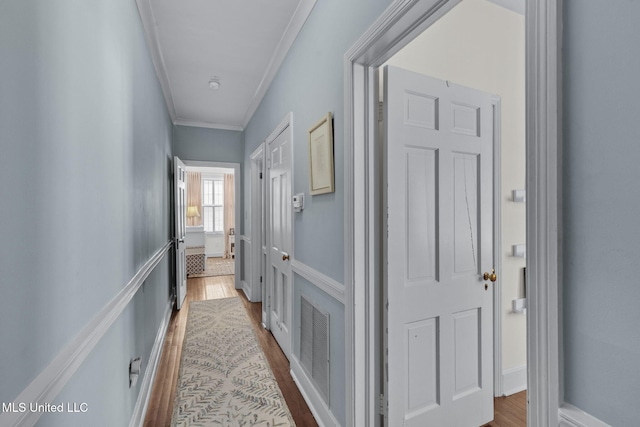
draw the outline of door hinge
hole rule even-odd
[[[379,410],[381,415],[385,416],[386,414],[386,402],[384,394],[380,394],[379,397],[379,401],[380,405]]]
[[[381,122],[383,121],[383,102],[380,101],[378,104],[378,121]]]
[[[263,174],[261,171],[259,174],[259,179],[263,179]]]
[[[264,282],[263,281],[263,276],[260,276],[260,283]]]

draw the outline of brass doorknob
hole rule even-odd
[[[483,276],[484,280],[491,280],[489,281],[494,282],[497,280],[497,276],[495,273],[495,269],[492,269],[492,270],[491,274],[487,272],[485,272]]]
[[[283,255],[282,258],[283,261],[289,260],[290,258],[291,257],[287,254],[288,255]]]

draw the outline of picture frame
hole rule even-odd
[[[325,116],[312,126],[309,130],[309,172],[310,194],[315,195],[330,193],[335,192],[334,183],[334,161],[333,138],[332,113],[328,112]]]

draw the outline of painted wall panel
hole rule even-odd
[[[640,93],[640,81],[637,77],[640,66],[640,57],[632,52],[640,51],[640,29],[637,25],[640,8],[640,2],[602,2],[594,0],[567,0],[564,4],[564,60],[563,217],[563,281],[564,394],[567,402],[611,425],[635,425],[640,418],[637,397],[640,393],[640,331],[637,326],[640,322],[638,274],[638,255],[640,203],[640,169],[636,166],[640,155],[640,129],[637,125],[640,109],[637,98]]]
[[[63,347],[113,298],[147,260],[169,240],[171,234],[170,181],[172,127],[148,51],[135,2],[127,0],[70,1],[7,0],[0,3],[0,234],[6,242],[0,249],[0,288],[5,292],[0,300],[0,333],[3,343],[0,355],[0,401],[10,402],[47,366]],[[101,388],[104,374],[114,375],[113,382],[123,382],[115,368],[123,372],[134,353],[146,358],[160,322],[160,314],[170,297],[170,273],[166,265],[145,286],[118,324],[115,339],[109,339],[96,369],[87,370],[82,367],[69,384],[65,398],[81,401],[85,390],[78,383]],[[137,390],[121,395],[105,382],[105,388],[92,391],[96,402],[128,419],[137,397]],[[75,422],[66,425],[100,424],[98,407],[87,422]]]

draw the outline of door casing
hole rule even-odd
[[[234,214],[236,227],[237,240],[236,244],[242,244],[241,240],[240,227],[242,215],[241,216],[242,209],[240,163],[208,161],[182,160],[186,166],[199,167],[217,167],[234,169],[234,174],[235,210]],[[234,268],[234,285],[235,289],[242,289],[240,278],[241,276],[242,255],[240,250],[236,250]]]
[[[269,209],[271,197],[269,186],[266,181],[269,179],[269,172],[268,163],[270,160],[268,149],[269,143],[275,140],[288,126],[289,137],[292,145],[291,160],[291,191],[293,191],[293,179],[295,168],[295,162],[293,150],[293,113],[289,112],[285,117],[263,142],[262,144],[264,151],[264,163],[265,163],[263,175],[264,203],[264,221],[266,244],[266,264],[265,269],[271,265],[271,232],[270,228],[271,220],[270,209]],[[266,329],[270,329],[271,315],[271,302],[274,290],[273,282],[271,284],[270,274],[265,274],[263,283],[266,288],[266,293],[268,297],[263,303],[263,313],[267,304],[267,316],[264,325]],[[291,246],[289,255],[292,262],[295,260],[295,254],[293,218],[293,212],[290,213],[292,219],[291,226]],[[290,305],[287,309],[293,322],[293,300],[290,296],[288,300]],[[291,337],[295,328],[291,324],[290,329]],[[290,287],[292,296],[293,279],[291,280]]]
[[[264,328],[268,329],[269,321],[268,300],[266,282],[265,266],[263,261],[266,257],[266,244],[264,237],[264,231],[265,227],[264,218],[265,214],[264,197],[266,168],[265,167],[265,152],[264,143],[261,143],[250,156],[251,166],[251,202],[251,259],[253,260],[251,268],[251,286],[256,295],[260,295],[258,301],[262,301],[262,323]]]
[[[379,352],[380,348],[379,299],[375,294],[380,285],[380,244],[379,185],[382,171],[375,143],[377,123],[377,68],[457,4],[461,0],[395,0],[349,50],[344,59],[345,115],[345,218],[345,303],[346,395],[348,402],[355,402],[347,407],[347,425],[352,426],[367,426],[380,424]],[[563,401],[560,368],[561,343],[559,294],[561,215],[561,120],[560,59],[562,12],[562,0],[531,0],[526,3],[526,79],[527,227],[528,263],[526,280],[528,284],[527,360],[528,378],[528,425],[557,425]]]

